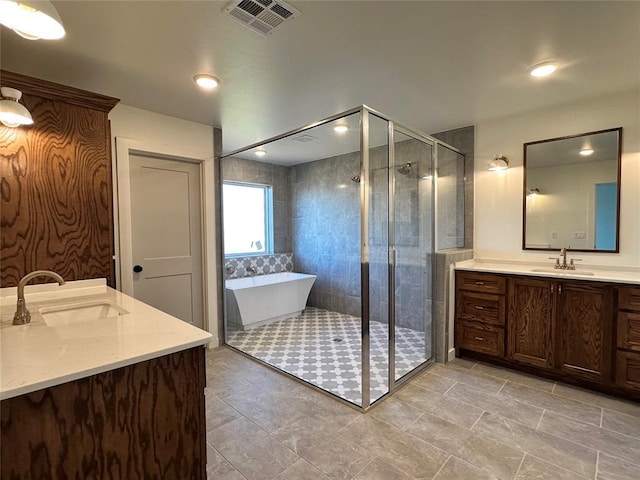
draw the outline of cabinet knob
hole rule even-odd
[[[139,273],[143,271],[143,267],[140,265],[136,265],[133,267],[133,271],[136,273]]]

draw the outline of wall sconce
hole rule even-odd
[[[0,23],[13,30],[19,35],[26,39],[32,40],[43,39],[57,39],[61,38],[66,34],[60,17],[57,11],[51,2],[47,0],[39,0],[35,1],[31,0],[0,0]]]
[[[527,191],[526,195],[529,196],[535,196],[540,194],[541,193],[539,189],[537,188],[533,188],[531,189],[527,189]]]
[[[488,170],[491,171],[500,171],[508,169],[509,163],[507,157],[503,156],[497,156],[489,163]]]
[[[8,87],[2,87],[0,90],[1,95],[0,104],[0,122],[8,127],[14,128],[23,125],[31,125],[34,123],[31,115],[25,106],[24,106],[18,102],[22,95],[22,92],[16,89]]]

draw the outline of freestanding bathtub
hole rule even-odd
[[[227,308],[227,318],[228,326],[237,330],[243,330],[289,318],[300,314],[305,307],[312,286],[316,279],[316,275],[288,272],[279,273],[234,279],[227,279],[225,283]]]

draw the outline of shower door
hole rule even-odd
[[[391,207],[389,213],[390,275],[390,302],[389,315],[390,341],[390,365],[395,368],[389,372],[391,384],[398,380],[432,358],[433,333],[432,320],[432,279],[434,243],[433,145],[395,125],[392,136],[392,153],[391,157],[389,203]]]

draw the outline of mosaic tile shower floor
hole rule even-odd
[[[239,332],[229,332],[227,344],[356,404],[361,405],[361,335],[360,318],[308,306],[300,316]],[[379,398],[388,391],[388,335],[386,325],[376,322],[370,322],[371,402]],[[396,377],[402,376],[426,361],[424,332],[396,326]]]

